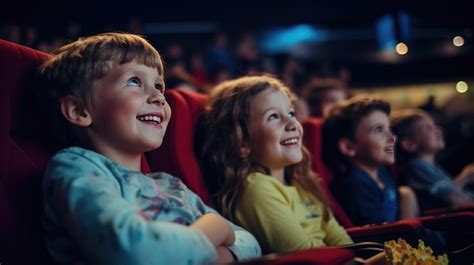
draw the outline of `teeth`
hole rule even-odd
[[[298,143],[298,138],[292,138],[287,140],[286,140],[281,143],[283,144],[294,144]]]
[[[146,116],[142,116],[138,117],[138,120],[143,121],[154,121],[158,123],[161,123],[161,117],[152,115],[144,115]]]

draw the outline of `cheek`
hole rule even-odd
[[[166,102],[164,107],[164,111],[166,116],[169,122],[169,119],[170,121],[172,115],[172,111],[170,105]]]
[[[268,152],[270,148],[271,149],[275,148],[275,146],[278,142],[278,139],[275,132],[267,129],[261,128],[261,129],[256,131],[252,136],[253,136],[254,144],[253,144],[255,153],[256,152]],[[263,151],[263,150],[267,150],[268,151]]]
[[[383,140],[376,137],[372,137],[366,144],[366,146],[368,146],[373,153],[379,153],[384,151],[384,142]]]

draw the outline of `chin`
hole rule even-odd
[[[394,164],[395,163],[395,159],[389,159],[385,161],[385,165],[388,166],[390,166]]]
[[[143,152],[146,152],[154,150],[158,148],[162,145],[162,141],[158,142],[149,142],[144,144]]]
[[[301,156],[295,157],[292,159],[291,158],[292,164],[295,164],[301,162],[303,158],[302,154]]]

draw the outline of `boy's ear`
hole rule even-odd
[[[338,141],[337,147],[339,150],[343,155],[351,158],[354,157],[356,153],[356,149],[354,143],[350,140],[346,138],[343,138]]]
[[[78,126],[85,127],[90,126],[92,122],[91,116],[87,109],[85,109],[82,102],[73,96],[67,96],[61,99],[61,111],[64,117],[70,122]]]
[[[410,139],[404,139],[400,141],[400,144],[401,148],[407,152],[413,153],[414,151],[415,153],[418,147],[418,146],[415,141],[414,141]]]

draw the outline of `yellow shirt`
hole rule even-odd
[[[254,235],[261,245],[265,253],[274,253],[286,252],[305,249],[315,247],[343,245],[352,243],[351,239],[343,228],[337,222],[331,213],[328,223],[323,222],[322,215],[321,203],[316,203],[302,198],[295,187],[285,185],[273,177],[260,173],[253,173],[248,176],[244,182],[242,195],[236,206],[236,221]]]

